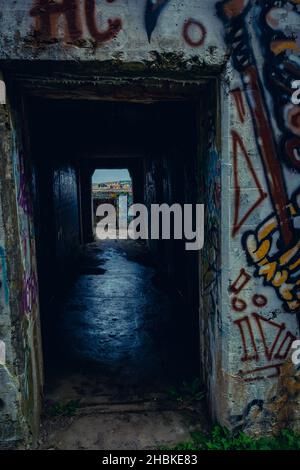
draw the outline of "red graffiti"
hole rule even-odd
[[[245,382],[259,381],[260,380],[275,378],[280,376],[281,368],[283,364],[284,363],[278,363],[280,364],[266,366],[262,367],[256,368],[250,371],[240,371],[240,375],[243,377]],[[273,372],[269,373],[264,373],[267,372],[272,371],[273,369]]]
[[[232,309],[236,312],[244,312],[247,308],[247,303],[241,298],[235,296],[240,293],[246,286],[251,278],[251,276],[243,269],[241,269],[239,276],[229,289],[236,295],[231,299],[231,303]],[[259,294],[255,294],[252,298],[252,302],[254,306],[258,308],[262,308],[266,306],[269,300],[263,295]]]
[[[50,41],[57,40],[58,32],[58,21],[60,16],[64,15],[66,26],[65,35],[67,42],[75,42],[83,38],[83,34],[81,14],[78,0],[63,0],[59,3],[51,0],[36,0],[34,5],[29,14],[36,19],[35,33],[39,35],[39,39],[43,41]],[[85,12],[87,28],[93,39],[99,43],[108,41],[114,38],[122,28],[122,23],[120,19],[108,19],[108,29],[101,31],[99,30],[96,23],[96,4],[95,0],[85,0]],[[115,0],[106,0],[111,3]]]
[[[259,352],[259,345],[262,344],[264,357],[268,362],[275,360],[283,361],[287,358],[293,342],[296,338],[292,333],[286,330],[286,325],[283,323],[277,323],[271,320],[269,320],[256,313],[252,313],[252,316],[246,316],[233,322],[238,326],[242,340],[243,350],[243,354],[241,358],[242,362],[258,361],[261,356],[261,352]],[[249,374],[269,368],[273,368],[280,367],[281,364],[274,364],[261,368],[257,368],[251,371],[241,372],[243,374]],[[255,380],[258,378],[249,378],[246,380]]]
[[[271,198],[280,226],[282,239],[287,246],[292,242],[294,234],[290,226],[288,210],[288,199],[282,170],[274,136],[268,117],[268,113],[265,99],[262,93],[262,89],[258,70],[253,64],[245,70],[243,76],[244,85],[248,98],[252,115],[257,138],[257,142],[265,172]]]
[[[252,297],[252,301],[255,306],[259,308],[261,308],[266,306],[268,302],[267,298],[264,295],[256,294]]]
[[[190,18],[184,23],[183,32],[183,36],[186,43],[192,47],[199,47],[203,45],[205,41],[206,35],[206,30],[202,23],[197,20]],[[195,40],[192,36],[191,31],[192,28],[196,30],[197,30],[198,38],[196,39]]]
[[[120,19],[108,20],[108,26],[107,30],[103,31],[99,31],[97,27],[95,18],[96,16],[96,4],[95,0],[86,0],[85,3],[86,20],[88,28],[92,37],[98,42],[102,43],[110,40],[114,38],[118,34],[122,27],[122,23]],[[115,0],[110,0],[108,1],[112,2]]]
[[[235,237],[239,231],[242,226],[249,217],[254,210],[267,198],[267,194],[264,192],[256,174],[254,168],[250,159],[248,153],[240,136],[234,129],[231,132],[232,137],[233,151],[233,170],[234,174],[235,196],[235,200],[234,223],[232,232],[232,236]],[[239,150],[241,151],[247,166],[248,171],[251,175],[259,195],[257,199],[246,212],[242,217],[240,213],[241,207],[241,191],[238,174],[239,174],[238,168],[239,156]]]
[[[246,269],[241,269],[240,273],[238,277],[230,287],[230,291],[235,294],[239,294],[245,287],[248,283],[250,281],[251,277],[245,270]]]
[[[264,346],[265,355],[269,362],[272,360],[275,348],[277,345],[280,336],[281,336],[282,332],[286,327],[284,323],[280,324],[274,322],[274,321],[266,319],[257,313],[253,313],[252,316],[255,320],[257,324],[258,330]],[[265,332],[265,328],[270,329],[271,326],[274,332],[275,330],[275,338],[270,347],[267,342],[267,338]]]
[[[290,161],[291,165],[295,167],[298,170],[300,170],[300,157],[299,153],[300,141],[299,137],[295,137],[285,142],[285,147],[286,153]]]
[[[296,338],[290,331],[286,331],[286,325],[270,320],[255,312],[250,315],[246,315],[233,322],[238,327],[242,341],[243,351],[241,358],[241,362],[246,362],[259,361],[262,359],[268,363],[275,361],[283,361],[287,358],[293,342]],[[231,300],[232,309],[236,312],[244,312],[248,306],[245,300],[236,296],[242,292],[250,281],[251,277],[243,268],[235,281],[230,287],[229,291],[235,294]],[[247,382],[280,376],[280,370],[282,362],[255,368],[249,371],[239,371],[239,373]],[[263,308],[268,304],[268,300],[266,296],[261,294],[254,294],[252,297],[252,304],[258,308]]]
[[[250,321],[249,317],[246,316],[234,322],[238,327],[241,335],[244,352],[243,356],[241,357],[241,361],[244,362],[255,360],[257,361],[259,358],[253,331]]]
[[[242,312],[247,309],[247,305],[245,301],[242,299],[235,297],[234,296],[231,302],[232,307],[234,311],[238,312]]]
[[[35,31],[40,34],[40,39],[43,40],[48,41],[56,38],[58,27],[58,20],[61,15],[64,15],[66,23],[67,36],[69,40],[74,42],[82,37],[82,29],[77,0],[64,0],[60,3],[52,2],[48,0],[36,0],[34,7],[30,10],[30,15],[36,19]]]

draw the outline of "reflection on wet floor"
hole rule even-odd
[[[139,242],[118,240],[94,243],[87,246],[82,259],[78,276],[59,309],[59,314],[55,323],[55,327],[46,356],[46,381],[48,397],[70,399],[86,397],[86,401],[94,401],[96,396],[113,400],[130,400],[134,397],[164,392],[169,388],[192,378],[193,373],[189,369],[191,362],[184,338],[182,324],[185,312],[175,295],[157,282],[157,274],[145,245]]]

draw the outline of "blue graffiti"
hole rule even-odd
[[[149,42],[151,41],[151,37],[154,30],[157,24],[158,19],[162,11],[165,7],[169,1],[170,0],[147,0],[146,6],[145,19],[145,25],[148,38]]]

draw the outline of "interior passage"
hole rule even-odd
[[[196,376],[190,360],[190,348],[183,327],[179,325],[184,307],[181,300],[167,283],[159,277],[144,243],[135,241],[107,241],[91,243],[85,247],[80,260],[78,276],[65,297],[58,305],[59,315],[53,327],[46,352],[47,358],[46,363],[50,365],[47,371],[48,395],[51,399],[78,398],[89,403],[99,402],[106,396],[115,401],[131,401],[155,394],[167,394],[172,387],[180,387],[183,381],[191,382]]]

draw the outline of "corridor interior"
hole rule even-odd
[[[194,101],[173,101],[145,103],[47,100],[39,98],[31,98],[28,110],[34,195],[34,209],[45,378],[45,406],[71,401],[81,407],[97,407],[107,411],[122,406],[137,410],[164,408],[164,402],[179,397],[183,386],[198,383],[199,371],[199,251],[185,251],[184,240],[96,240],[93,231],[91,194],[92,176],[96,168],[128,168],[133,184],[133,202],[144,203],[148,208],[153,203],[196,203],[199,197],[199,162],[197,156],[197,107]],[[39,119],[42,111],[44,119]]]

